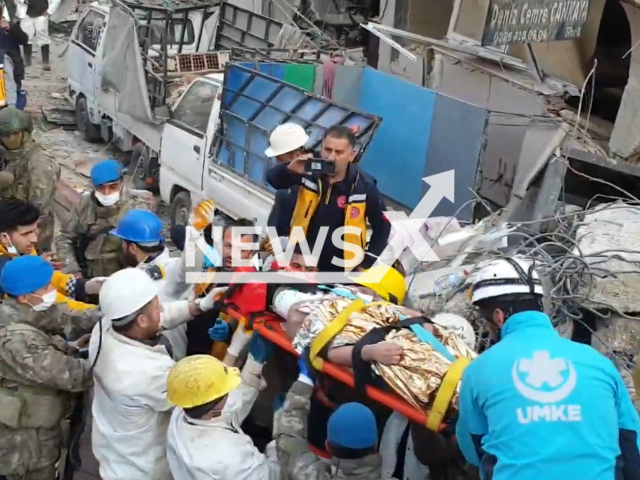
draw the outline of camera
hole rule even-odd
[[[335,174],[336,170],[336,166],[334,161],[332,161],[320,158],[311,158],[305,161],[305,172],[310,174],[317,175],[331,175]]]

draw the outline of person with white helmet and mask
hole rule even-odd
[[[188,250],[184,249],[181,257],[172,257],[165,243],[165,234],[163,222],[155,213],[149,211],[134,209],[125,214],[110,234],[121,239],[124,263],[126,267],[135,267],[143,270],[154,280],[158,282],[159,298],[161,302],[170,302],[186,298],[191,295],[195,296],[193,286],[186,281],[187,261],[186,257]],[[194,208],[190,218],[190,225],[200,233],[213,221],[214,215],[213,201],[205,200]],[[171,341],[173,358],[178,361],[186,356],[187,346],[186,323],[162,333]],[[211,254],[217,254],[217,250],[211,249]]]
[[[212,308],[216,296],[225,288],[212,290],[207,296],[194,302],[184,300],[161,304],[159,300],[159,285],[144,270],[128,268],[115,273],[106,280],[100,292],[101,327],[94,328],[90,342],[89,357],[93,365],[94,385],[92,439],[93,454],[99,462],[100,476],[103,480],[172,480],[166,457],[166,435],[172,407],[166,397],[166,380],[175,363],[170,354],[168,342],[158,333],[175,327]]]
[[[573,477],[596,480],[615,479],[625,480],[640,479],[640,454],[638,448],[640,421],[621,377],[613,363],[588,345],[576,343],[561,337],[554,329],[542,306],[543,291],[540,279],[531,260],[523,257],[504,257],[488,262],[473,274],[472,301],[497,335],[498,343],[484,352],[465,369],[461,380],[457,436],[460,448],[468,461],[479,467],[483,480],[532,480],[540,478],[547,480],[562,480]]]
[[[295,123],[284,123],[274,128],[269,137],[269,146],[264,152],[267,157],[274,158],[277,164],[284,163],[288,163],[298,158],[312,157],[305,147],[310,138],[302,126]],[[276,190],[274,205],[268,219],[268,226],[277,228],[280,235],[288,236],[288,225],[284,225],[280,226],[278,220],[282,208],[288,204],[287,199],[291,193],[291,189],[285,190]]]

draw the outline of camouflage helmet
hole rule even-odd
[[[33,124],[30,115],[12,106],[8,106],[0,111],[0,135],[8,135],[17,131],[23,131],[32,132],[33,128]]]

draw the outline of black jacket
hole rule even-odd
[[[385,208],[382,196],[377,188],[375,179],[361,171],[356,164],[350,164],[345,180],[335,183],[330,190],[327,182],[323,180],[323,197],[309,225],[307,233],[307,240],[312,250],[319,233],[320,227],[329,227],[329,233],[324,243],[318,264],[320,271],[335,271],[340,268],[332,263],[333,256],[344,259],[344,251],[334,245],[331,241],[331,233],[337,229],[344,226],[345,220],[345,199],[349,196],[352,185],[358,173],[365,184],[367,196],[366,205],[366,217],[372,229],[372,235],[367,246],[365,258],[360,266],[367,269],[374,264],[387,245],[391,229],[391,225],[384,215]],[[284,191],[288,194],[277,197],[272,214],[275,218],[271,219],[281,235],[288,236],[292,217],[297,199],[297,195],[302,176],[289,170],[287,164],[279,164],[268,170],[266,178],[268,183],[277,190]],[[325,198],[329,191],[329,199]],[[339,203],[339,197],[343,197]]]
[[[29,40],[27,34],[23,31],[18,23],[10,23],[10,26],[8,30],[0,29],[0,49],[4,51],[10,58],[13,64],[14,72],[14,79],[17,85],[18,90],[22,90],[22,80],[24,79],[25,71],[24,62],[20,50],[20,45],[27,45]]]

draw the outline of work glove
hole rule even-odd
[[[253,331],[247,331],[242,323],[236,329],[230,342],[229,346],[227,350],[227,354],[237,358],[250,341],[253,335]]]
[[[100,290],[101,290],[102,286],[108,277],[96,277],[86,281],[84,286],[85,294],[88,295],[95,295],[99,294]]]
[[[211,200],[204,200],[192,209],[190,216],[189,222],[197,231],[201,232],[213,222],[215,214],[215,203]]]
[[[231,337],[231,328],[229,324],[223,320],[218,318],[215,323],[213,327],[208,330],[208,334],[211,339],[215,341],[228,343]]]
[[[218,296],[225,292],[229,287],[219,287],[213,289],[203,298],[197,300],[198,305],[201,311],[205,312],[213,309]]]
[[[310,364],[309,354],[309,350],[305,349],[302,353],[298,361],[299,371],[298,381],[300,381],[306,384],[313,386],[314,384],[315,376],[312,368]]]
[[[259,363],[264,364],[271,356],[275,351],[275,346],[270,342],[264,338],[260,335],[253,335],[249,343],[248,349],[249,353],[254,360]]]

